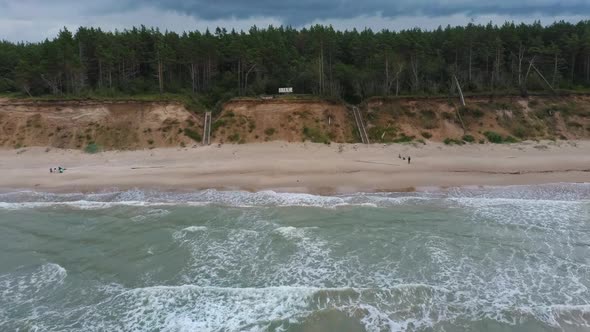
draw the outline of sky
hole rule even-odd
[[[98,27],[104,30],[121,30],[141,25],[179,32],[194,30],[214,29],[218,27],[247,31],[252,25],[263,27],[270,25],[288,25],[299,28],[315,24],[329,24],[340,30],[370,28],[377,31],[382,29],[397,30],[414,28],[435,29],[439,26],[465,25],[471,22],[485,24],[492,22],[500,25],[507,21],[531,23],[538,20],[547,25],[559,20],[574,22],[590,19],[590,0],[354,0],[203,0],[0,0],[0,40],[36,42],[55,37],[63,26],[74,32],[79,26]]]

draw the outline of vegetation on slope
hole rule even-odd
[[[515,97],[469,98],[466,107],[460,107],[451,99],[405,99],[401,100],[387,99],[377,99],[369,100],[366,105],[367,130],[371,141],[385,143],[396,142],[398,135],[422,137],[431,140],[444,142],[448,144],[458,144],[479,142],[510,143],[530,139],[584,139],[590,137],[590,96],[571,96],[569,97],[542,97],[520,98]]]

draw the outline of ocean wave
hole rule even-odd
[[[471,200],[472,204],[479,202],[486,205],[493,203],[527,202],[550,203],[557,202],[586,203],[590,202],[590,184],[565,184],[561,183],[548,185],[471,188],[453,188],[446,191],[431,191],[407,193],[359,193],[327,196],[296,193],[281,193],[268,190],[257,192],[207,190],[184,193],[138,190],[104,192],[83,194],[79,193],[60,194],[30,191],[11,192],[0,194],[0,209],[26,209],[60,207],[91,210],[96,209],[106,209],[120,206],[141,207],[196,206],[216,205],[234,207],[301,207],[340,208],[350,206],[373,208],[393,207],[405,204],[420,204],[434,200],[443,200],[466,201]]]
[[[587,305],[564,305],[529,307],[500,306],[492,308],[473,307],[469,304],[443,302],[457,296],[451,291],[427,284],[400,284],[392,288],[318,287],[303,287],[283,286],[258,288],[246,287],[241,288],[187,285],[164,285],[127,289],[120,287],[107,299],[83,311],[73,310],[69,314],[76,317],[83,331],[116,330],[209,331],[246,331],[286,330],[296,325],[314,324],[324,313],[339,312],[360,322],[366,331],[386,331],[399,332],[436,329],[441,326],[459,321],[465,324],[491,319],[495,323],[516,326],[529,319],[537,319],[550,326],[558,329],[568,326],[587,327],[590,322],[588,318],[589,309]],[[62,326],[48,326],[58,329]]]
[[[88,330],[96,330],[96,321],[102,324],[98,330],[109,329],[137,330],[152,329],[182,331],[265,330],[271,325],[278,330],[297,324],[304,324],[310,316],[328,310],[337,310],[351,317],[357,317],[363,322],[368,331],[380,331],[385,327],[399,326],[390,331],[404,331],[409,324],[422,327],[431,326],[444,317],[433,318],[427,316],[427,311],[414,312],[419,318],[403,319],[405,309],[392,307],[387,303],[403,302],[405,298],[415,295],[421,296],[442,291],[433,286],[418,284],[409,284],[389,289],[355,288],[348,287],[334,288],[299,287],[285,286],[258,288],[239,288],[185,285],[173,286],[156,286],[124,290],[87,313],[83,319],[88,325]],[[124,318],[114,321],[109,320],[113,315]],[[424,304],[429,301],[425,297]]]
[[[11,273],[0,275],[0,318],[4,317],[8,317],[24,305],[37,303],[50,296],[51,292],[61,285],[67,276],[67,270],[58,264],[52,263],[47,263],[39,266],[29,267],[22,267]]]

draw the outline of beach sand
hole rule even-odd
[[[544,141],[540,142],[526,142],[508,145],[476,144],[460,146],[448,146],[436,143],[405,145],[319,144],[274,142],[255,144],[156,149],[135,151],[112,151],[91,155],[81,151],[34,147],[15,150],[0,150],[0,191],[29,190],[60,192],[91,192],[114,189],[196,190],[210,188],[229,190],[304,192],[324,194],[352,192],[397,191],[419,190],[438,187],[538,184],[562,182],[590,182],[590,141]],[[64,174],[50,174],[49,168],[59,166],[67,168]],[[412,157],[412,164],[398,158],[398,154]]]

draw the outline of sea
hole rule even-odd
[[[327,196],[288,193],[227,191],[166,192],[138,190],[59,194],[29,191],[0,193],[0,331],[505,331],[590,331],[590,183],[560,183],[547,185],[424,190],[416,193],[361,193]]]

